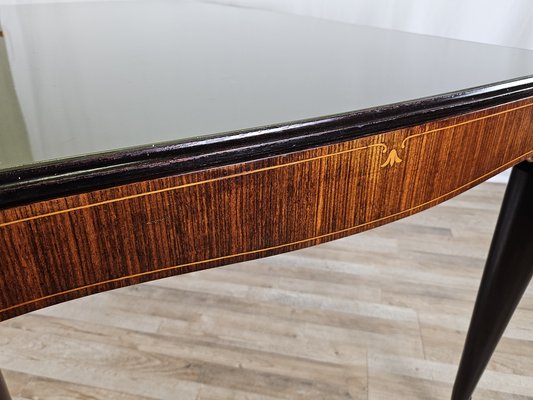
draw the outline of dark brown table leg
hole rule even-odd
[[[11,400],[11,398],[8,391],[7,386],[3,377],[0,370],[0,400]]]
[[[513,168],[483,274],[453,391],[452,400],[469,400],[502,335],[533,275],[533,163],[525,162]]]

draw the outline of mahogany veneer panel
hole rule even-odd
[[[0,238],[1,260],[0,315],[5,319],[58,302],[126,285],[297,249],[362,231],[409,215],[437,204],[469,188],[502,170],[533,155],[533,99],[529,99],[420,125],[260,160],[125,185],[11,208],[0,211]]]

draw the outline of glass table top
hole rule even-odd
[[[37,162],[168,141],[177,141],[212,134],[352,111],[469,88],[533,74],[533,51],[522,50],[385,30],[196,1],[153,1],[90,2],[0,5],[0,23],[3,33],[0,39],[0,170]]]

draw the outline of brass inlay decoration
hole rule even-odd
[[[448,126],[449,127],[439,128],[408,136],[403,139],[400,145],[400,149],[405,149],[408,141],[417,137],[423,136],[440,131],[447,129],[452,129],[452,128],[493,117],[511,112],[516,110],[533,106],[533,104],[528,104],[520,106],[510,109],[485,116]],[[391,167],[404,161],[400,158],[399,158],[397,150],[393,148],[390,152],[385,162],[380,166],[383,168],[388,166]],[[531,157],[526,160],[533,163],[533,157]],[[388,147],[384,144],[385,148],[384,152],[388,151]]]
[[[260,253],[310,242],[345,233],[387,220],[393,219],[410,212],[430,205],[461,191],[470,186],[482,181],[497,172],[502,171],[511,166],[528,155],[532,158],[532,150],[485,174],[451,191],[426,202],[413,207],[388,216],[379,218],[368,222],[325,234],[280,245],[227,255],[209,259],[192,262],[143,272],[98,282],[70,289],[44,296],[1,309],[0,313],[59,296],[106,284],[149,275],[172,270],[177,270],[192,266]]]
[[[388,166],[393,167],[397,162],[398,164],[402,162],[402,159],[400,159],[395,149],[391,150],[388,157],[385,162],[381,165],[382,168]]]

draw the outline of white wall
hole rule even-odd
[[[528,49],[533,49],[533,1],[529,0],[210,0],[218,3],[257,8],[313,17],[418,33]]]
[[[358,24],[473,41],[529,49],[533,50],[533,0],[174,0],[209,2],[256,8]],[[0,0],[0,4],[47,3],[105,1],[118,1],[116,0]]]

